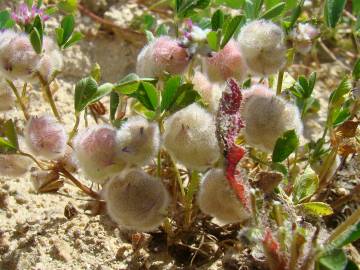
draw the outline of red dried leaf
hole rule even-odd
[[[244,123],[241,118],[240,113],[240,108],[242,100],[242,94],[240,89],[235,80],[231,79],[228,82],[228,86],[222,96],[217,117],[217,135],[220,145],[224,152],[226,172],[226,176],[230,185],[234,190],[237,196],[247,210],[250,210],[250,204],[246,185],[244,183],[239,171],[236,168],[239,162],[245,154],[245,149],[235,144],[236,137],[244,126]]]
[[[226,152],[235,145],[235,139],[240,131],[244,126],[244,124],[240,116],[240,108],[243,97],[242,96],[240,89],[235,80],[231,79],[228,82],[228,86],[224,92],[220,101],[219,109],[217,117],[217,135],[220,142],[222,148]]]
[[[273,236],[271,231],[268,227],[265,232],[265,235],[263,240],[263,244],[265,252],[269,265],[272,270],[286,270],[287,268],[287,261],[285,257],[281,252],[280,250],[280,246],[278,242]]]

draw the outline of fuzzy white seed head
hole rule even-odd
[[[75,155],[79,167],[90,180],[96,183],[103,184],[109,179],[109,177],[122,170],[125,166],[125,162],[120,159],[117,152],[116,135],[116,130],[112,127],[108,125],[96,125],[87,128],[79,133],[74,140],[74,147]]]
[[[238,40],[242,51],[248,66],[255,74],[266,75],[274,74],[282,68],[286,61],[286,49],[284,41],[284,34],[282,29],[272,22],[264,20],[255,20],[245,25],[241,30]]]
[[[65,155],[67,140],[67,135],[64,126],[58,122],[52,116],[44,115],[39,117],[31,117],[28,122],[24,132],[25,136],[25,140],[27,145],[33,153],[47,159],[56,159],[60,158]]]
[[[63,65],[62,56],[55,44],[49,37],[44,37],[43,44],[43,51],[41,54],[37,54],[34,50],[32,46],[28,35],[16,33],[11,31],[7,31],[0,33],[0,71],[7,79],[14,80],[18,79],[30,82],[34,80],[34,76],[37,71],[42,75],[45,80],[49,80],[52,74],[57,70],[61,70]]]
[[[214,217],[221,222],[226,224],[231,223],[241,222],[249,218],[249,213],[243,206],[229,185],[224,173],[223,169],[212,169],[206,173],[201,181],[200,188],[198,195],[198,203],[201,211],[204,213]]]
[[[190,169],[203,170],[209,167],[219,159],[220,155],[220,151],[215,133],[216,130],[215,123],[213,116],[197,104],[193,104],[177,112],[167,119],[164,124],[164,146],[175,159]]]
[[[8,79],[13,80],[19,79],[24,80],[30,80],[36,70],[41,58],[34,50],[31,44],[28,36],[24,34],[15,34],[15,36],[11,35],[0,35],[0,40],[6,38],[12,37],[11,42],[4,42],[0,41],[0,70],[4,76]]]
[[[150,161],[157,153],[159,149],[160,143],[160,134],[159,129],[156,123],[149,123],[147,120],[140,116],[131,116],[127,121],[117,132],[117,147],[120,152],[121,158],[128,163],[140,166],[140,165],[144,165]]]
[[[297,26],[290,34],[291,39],[292,37],[294,47],[298,52],[304,55],[310,52],[310,51],[312,47],[312,41],[319,35],[319,31],[312,25],[308,23],[301,23],[297,25]]]
[[[166,72],[173,74],[180,74],[184,72],[189,62],[189,57],[185,48],[183,48],[178,44],[177,40],[171,38],[167,36],[164,36],[157,38],[152,41],[142,49],[138,56],[137,61],[137,65],[136,70],[138,75],[144,77],[158,77],[162,76]]]
[[[207,76],[202,73],[198,71],[196,71],[193,78],[192,83],[194,84],[194,88],[200,95],[202,99],[208,106],[209,111],[214,113],[217,112],[221,96],[224,89],[224,85],[223,84],[211,83],[207,77]]]
[[[16,155],[12,155],[0,154],[0,175],[1,175],[9,177],[18,177],[23,175],[28,171],[31,164],[31,160],[29,158],[22,156]]]
[[[169,195],[161,180],[153,177],[138,169],[130,169],[115,177],[108,182],[105,188],[104,198],[105,198],[107,210],[110,217],[120,226],[127,229],[133,229],[139,231],[151,231],[156,229],[163,221],[166,216],[167,210],[169,203]]]
[[[211,57],[207,57],[205,61],[205,66],[206,72],[210,80],[216,82],[223,82],[230,78],[234,78],[239,81],[243,80],[247,72],[247,67],[246,62],[243,56],[238,43],[234,40],[230,40],[223,49],[218,52],[214,53]]]
[[[272,152],[278,138],[282,136],[284,132],[294,129],[298,135],[302,135],[303,126],[301,120],[300,114],[297,107],[278,96],[276,96],[272,90],[263,85],[255,85],[250,89],[244,92],[244,103],[241,112],[242,117],[245,122],[245,126],[242,131],[248,144],[254,147],[256,147],[266,152]]]
[[[0,33],[0,51],[1,51],[9,45],[17,35],[18,34],[11,30],[5,30],[1,32]]]
[[[63,60],[61,52],[57,49],[57,47],[53,41],[50,38],[46,37],[44,39],[44,47],[43,45],[44,52],[39,63],[37,67],[37,70],[42,76],[46,81],[49,81],[54,73],[54,72],[58,71],[62,71],[61,70],[63,66]]]
[[[10,110],[14,107],[15,103],[15,99],[8,85],[4,79],[0,79],[0,111],[5,111]]]

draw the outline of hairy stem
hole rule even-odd
[[[19,104],[24,116],[26,120],[29,120],[29,115],[26,108],[25,104],[24,104],[22,99],[16,87],[12,81],[8,80],[6,80],[6,81],[12,90],[14,94],[16,97],[17,101]]]
[[[27,85],[29,85],[25,82],[23,86],[22,91],[21,98],[25,98],[26,97]]]
[[[172,163],[172,166],[175,173],[176,180],[178,183],[180,190],[182,198],[183,200],[185,197],[185,191],[181,177],[180,173],[177,167],[176,163],[173,158],[169,155],[171,163]]]
[[[18,154],[29,158],[34,161],[39,168],[43,170],[47,170],[49,168],[47,168],[39,161],[32,155],[31,154],[20,151],[19,150]]]
[[[200,180],[200,176],[198,172],[196,171],[192,171],[191,173],[189,182],[185,198],[185,206],[184,221],[184,225],[185,229],[189,228],[191,224],[191,220],[193,207],[193,198],[198,188]]]
[[[58,111],[52,95],[50,87],[47,81],[38,73],[38,75],[37,73],[40,82],[42,86],[45,91],[46,96],[49,103],[51,107],[52,111],[54,115],[58,120],[60,122],[62,122],[60,115]]]
[[[81,115],[77,114],[74,116],[76,117],[74,126],[71,132],[70,131],[68,142],[72,142],[71,141],[76,134],[77,134],[78,128],[80,121],[80,116]]]
[[[60,172],[68,179],[72,182],[80,189],[85,193],[91,197],[98,200],[100,199],[100,195],[84,185],[78,180],[69,172],[65,169],[66,168],[61,167],[57,169],[60,171],[58,172]]]

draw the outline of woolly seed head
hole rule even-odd
[[[28,171],[31,164],[31,160],[29,158],[22,156],[16,155],[12,155],[0,154],[0,175],[6,176],[9,177],[19,177],[23,175]]]
[[[156,229],[163,221],[166,216],[166,210],[169,204],[169,195],[161,180],[153,177],[138,169],[125,170],[121,175],[115,177],[108,182],[105,188],[105,198],[107,210],[110,217],[122,227],[139,231],[151,231]]]
[[[39,117],[31,117],[29,120],[25,129],[25,140],[27,145],[34,154],[41,156],[48,159],[56,159],[60,158],[64,155],[66,150],[67,136],[64,126],[58,122],[51,116],[44,115]]]
[[[208,108],[210,112],[216,112],[218,109],[220,99],[224,88],[223,85],[211,83],[207,77],[202,73],[198,71],[196,71],[193,78],[192,83],[194,84],[194,88],[200,95],[203,101],[207,104],[208,104]]]
[[[143,165],[149,162],[151,158],[155,156],[159,149],[160,143],[160,134],[159,129],[156,123],[149,123],[147,120],[140,116],[134,116],[129,118],[125,124],[117,132],[117,146],[120,152],[120,155],[123,160],[129,163],[139,165]]]
[[[55,44],[49,37],[45,37],[44,40],[44,44],[43,46],[44,52],[39,63],[37,67],[37,70],[42,76],[46,81],[49,81],[54,73],[54,72],[58,71],[62,71],[61,70],[63,66],[63,60],[61,52],[60,52]]]
[[[181,47],[176,40],[171,38],[167,36],[163,36],[153,40],[149,44],[145,46],[139,54],[137,60],[137,65],[136,69],[139,76],[146,77],[158,77],[162,76],[165,71],[171,74],[180,74],[184,72],[187,66],[189,61],[189,57],[185,48]]]
[[[24,34],[1,34],[0,39],[8,38],[10,37],[12,41],[8,42],[0,41],[0,70],[6,78],[13,80],[19,79],[24,80],[29,80],[33,75],[41,58],[34,50],[31,44],[28,36]]]
[[[298,109],[295,105],[289,103],[279,96],[276,96],[272,90],[262,85],[255,85],[250,89],[244,92],[244,103],[241,109],[241,115],[245,122],[245,126],[242,131],[248,144],[254,147],[256,147],[266,152],[272,152],[272,151],[277,140],[285,131],[294,129],[298,135],[302,134],[303,127]]]
[[[298,52],[305,55],[306,54],[310,52],[312,45],[312,41],[319,35],[319,31],[312,25],[308,23],[301,23],[297,25],[297,26],[290,34],[291,39],[292,37],[294,47]]]
[[[254,73],[262,75],[269,75],[275,73],[282,68],[286,60],[286,48],[284,42],[284,32],[280,27],[270,21],[262,20],[255,20],[245,25],[241,30],[238,40],[244,56],[249,67]]]
[[[112,127],[108,125],[96,125],[87,128],[79,133],[74,140],[74,149],[76,158],[79,166],[87,177],[92,181],[103,185],[111,175],[120,171],[125,167],[125,163],[118,158],[116,147],[116,130]]]
[[[201,211],[204,213],[216,218],[221,222],[226,224],[230,223],[241,222],[249,218],[249,213],[243,206],[239,200],[236,196],[234,192],[230,187],[222,169],[212,169],[206,173],[201,181],[200,188],[197,199]]]
[[[6,31],[1,33],[0,34],[0,70],[6,78],[13,80],[19,79],[27,81],[33,81],[35,72],[37,71],[47,80],[49,80],[52,74],[57,70],[61,70],[63,65],[62,56],[52,40],[48,37],[44,37],[43,44],[43,53],[40,55],[35,52],[27,34],[20,34],[10,31]]]
[[[230,78],[234,78],[240,81],[244,79],[247,71],[247,67],[246,62],[241,52],[239,44],[235,40],[230,40],[223,49],[216,53],[211,57],[207,57],[205,61],[205,66],[206,72],[208,76],[211,81],[219,82],[223,82]]]
[[[202,170],[208,168],[220,158],[220,151],[215,133],[215,122],[212,115],[198,105],[197,104],[193,104],[177,112],[167,119],[164,124],[164,145],[171,155],[177,160],[188,168],[193,169]]]
[[[0,51],[1,51],[10,44],[15,37],[17,37],[18,34],[11,30],[4,30],[0,32]]]

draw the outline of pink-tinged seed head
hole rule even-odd
[[[25,140],[27,145],[33,153],[47,159],[57,159],[64,156],[66,150],[67,138],[68,138],[65,129],[63,125],[56,121],[52,116],[44,115],[39,117],[31,117],[27,124],[24,132],[25,136]]]
[[[270,21],[262,20],[255,20],[243,26],[239,35],[238,40],[243,54],[246,59],[247,64],[253,73],[261,75],[269,75],[277,72],[285,65],[286,59],[286,49],[284,39],[284,32],[280,27]]]
[[[140,231],[153,231],[162,223],[166,216],[169,203],[169,195],[161,180],[153,177],[138,169],[130,169],[113,178],[106,184],[104,196],[106,203],[107,211],[109,215],[120,227]]]
[[[1,51],[11,43],[15,37],[17,37],[18,34],[15,32],[11,30],[2,30],[4,31],[0,31],[0,51]]]
[[[290,36],[292,39],[294,48],[300,53],[305,55],[305,54],[309,53],[312,47],[313,40],[319,35],[319,31],[315,27],[308,23],[301,23],[297,25],[297,27],[291,32]]]
[[[158,77],[162,76],[166,72],[173,74],[180,74],[184,72],[189,62],[189,57],[187,53],[186,49],[181,47],[176,40],[166,36],[161,37],[157,38],[143,48],[141,52],[139,53],[137,61],[137,71],[138,75],[145,77]]]
[[[62,56],[52,40],[48,37],[44,37],[43,44],[43,50],[42,54],[37,54],[30,43],[29,36],[25,34],[20,34],[10,31],[6,31],[0,34],[0,70],[4,77],[11,80],[16,80],[18,79],[31,82],[35,79],[34,76],[37,71],[42,75],[45,80],[49,80],[55,71],[61,71],[63,64]]]
[[[10,155],[0,154],[0,175],[6,176],[9,177],[18,177],[23,175],[28,172],[29,168],[32,163],[30,159],[29,158],[17,155]]]
[[[0,48],[0,69],[3,74],[7,79],[14,80],[19,79],[24,80],[28,80],[32,77],[41,58],[34,50],[31,44],[28,36],[24,34],[18,34],[14,37],[13,37],[11,42]]]
[[[205,66],[206,70],[208,76],[211,81],[219,82],[223,82],[230,78],[234,78],[242,82],[247,72],[247,67],[246,62],[242,54],[238,43],[234,40],[230,40],[222,50],[213,54],[212,57],[208,57],[205,62]]]
[[[298,135],[302,134],[303,127],[299,111],[295,105],[288,102],[281,97],[275,95],[272,90],[262,85],[254,85],[248,90],[244,91],[245,100],[241,110],[241,115],[246,124],[242,131],[248,144],[254,147],[256,147],[266,152],[272,152],[277,139],[282,136],[284,132],[294,129]]]
[[[199,206],[200,210],[204,213],[216,218],[219,221],[226,224],[246,221],[250,216],[250,212],[246,210],[234,192],[229,185],[228,181],[225,176],[223,169],[212,169],[207,172],[201,181],[200,188],[197,199]]]
[[[108,125],[94,125],[80,132],[74,139],[74,149],[76,158],[79,166],[85,174],[92,181],[100,184],[104,184],[112,174],[116,173],[122,170],[125,165],[124,161],[120,160],[117,153],[116,134],[116,130],[112,127]]]

